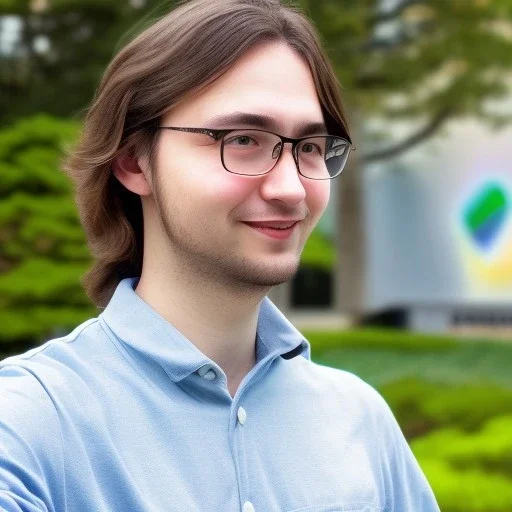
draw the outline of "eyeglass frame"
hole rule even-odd
[[[318,181],[333,179],[341,175],[345,167],[344,165],[338,174],[324,178],[312,178],[303,174],[300,169],[299,161],[296,149],[302,141],[317,137],[332,137],[343,140],[348,143],[348,152],[346,162],[350,155],[350,151],[356,150],[350,139],[335,135],[314,135],[298,138],[294,138],[286,137],[270,131],[260,129],[244,128],[218,129],[185,127],[155,126],[157,130],[163,129],[191,133],[203,134],[211,137],[216,141],[221,140],[221,146],[220,150],[221,162],[226,171],[236,175],[254,177],[261,176],[267,174],[273,170],[282,156],[285,143],[292,143],[292,154],[298,173],[305,178]],[[233,172],[226,167],[224,160],[224,137],[229,134],[238,131],[251,131],[262,132],[274,135],[281,140],[281,145],[279,154],[275,161],[274,165],[267,171],[256,174],[246,174]]]

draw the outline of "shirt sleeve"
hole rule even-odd
[[[14,365],[0,367],[0,510],[7,512],[53,512],[65,510],[56,505],[56,497],[62,489],[63,467],[62,440],[58,415],[53,403],[43,386],[31,371]]]
[[[377,425],[380,431],[380,447],[382,466],[387,498],[387,506],[384,512],[403,512],[407,511],[422,512],[439,512],[440,510],[430,486],[411,450],[391,410],[383,398],[376,392],[380,404]]]

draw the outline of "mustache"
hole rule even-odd
[[[237,220],[254,219],[272,219],[276,218],[297,219],[305,220],[309,217],[310,213],[308,209],[302,208],[295,208],[282,207],[284,208],[260,209],[248,210],[237,214]]]

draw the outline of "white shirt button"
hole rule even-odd
[[[212,381],[216,379],[216,373],[212,370],[210,370],[202,377],[207,380]]]
[[[237,416],[238,420],[241,425],[244,425],[245,422],[247,417],[247,414],[244,408],[240,406],[237,412]],[[245,502],[248,503],[252,508],[252,504],[249,503],[251,502]],[[248,511],[250,510],[254,510],[253,508],[251,509],[247,509]],[[244,512],[245,512],[245,508],[244,507]]]
[[[255,509],[253,505],[250,501],[246,501],[243,506],[242,512],[255,512]]]
[[[215,380],[217,376],[215,372],[211,367],[210,365],[204,365],[199,369],[197,373],[203,378],[209,381],[211,381]]]

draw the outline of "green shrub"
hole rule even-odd
[[[78,134],[79,124],[73,121],[58,119],[43,115],[37,115],[0,130],[0,326],[0,353],[6,354],[21,351],[59,332],[69,329],[95,313],[80,284],[80,278],[90,264],[90,258],[73,200],[70,179],[59,169],[65,147],[71,144]]]
[[[344,348],[351,348],[359,350],[378,349],[412,351],[445,351],[458,347],[458,342],[451,336],[436,336],[395,329],[380,329],[362,328],[360,329],[334,330],[304,330],[303,334],[312,345],[312,350],[317,354],[323,354],[328,351]]]
[[[457,425],[468,431],[474,431],[481,427],[486,420],[495,416],[507,414],[512,414],[512,390],[494,386],[480,386],[476,384],[452,387],[445,387],[442,394],[438,397],[430,396],[422,402],[421,408],[425,415],[435,421],[439,425]]]
[[[392,382],[404,379],[416,379],[445,384],[452,386],[459,385],[491,384],[512,390],[512,376],[509,365],[512,361],[512,344],[501,341],[464,340],[446,336],[432,336],[415,333],[385,329],[356,329],[345,331],[303,331],[312,344],[312,358],[320,364],[346,370],[356,374],[371,384],[379,388]],[[482,396],[478,401],[485,402],[486,397]]]
[[[512,390],[494,385],[451,385],[421,381],[417,379],[404,379],[383,386],[379,389],[393,411],[407,438],[413,438],[440,427],[453,427],[470,432],[478,429],[489,420],[497,416],[512,415]]]
[[[498,474],[476,470],[462,471],[452,468],[447,462],[430,458],[419,458],[419,462],[433,490],[441,510],[445,512],[510,512],[512,508],[512,480]]]
[[[439,392],[439,385],[436,385],[415,379],[404,379],[390,383],[380,388],[379,390],[389,405],[396,417],[407,439],[411,439],[424,434],[439,426],[437,419],[426,415],[423,410],[423,404],[432,396],[438,397],[442,396]]]
[[[411,447],[418,458],[431,458],[440,459],[448,463],[454,468],[461,470],[470,468],[484,470],[488,472],[500,472],[512,478],[512,415],[491,419],[479,433],[468,434],[454,428],[441,429],[421,438],[415,440],[411,443]]]
[[[320,269],[322,270],[329,271],[335,266],[336,258],[334,244],[317,228],[315,228],[308,239],[301,255],[301,266]]]

